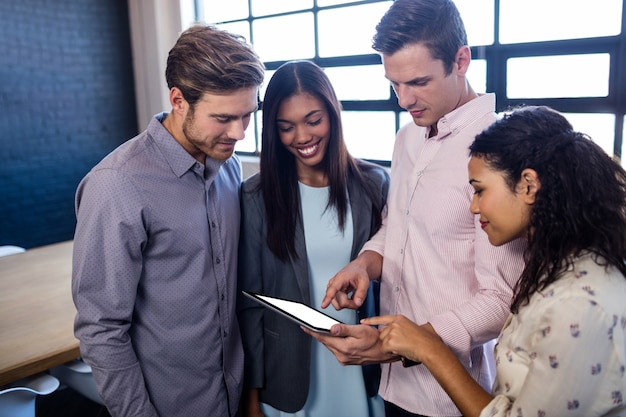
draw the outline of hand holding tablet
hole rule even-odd
[[[335,324],[340,324],[341,322],[307,305],[300,302],[283,299],[254,293],[246,291],[242,291],[244,295],[258,302],[264,306],[307,328],[313,331],[324,333],[330,333],[330,328]]]

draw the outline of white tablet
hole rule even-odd
[[[300,302],[273,297],[254,293],[246,291],[241,292],[245,295],[265,306],[295,322],[313,331],[325,333],[329,333],[331,327],[335,324],[340,324],[341,322],[307,305]]]

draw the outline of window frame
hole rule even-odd
[[[615,118],[613,151],[616,158],[621,158],[626,115],[626,0],[622,0],[622,11],[621,30],[619,35],[602,37],[505,44],[499,43],[500,0],[494,0],[494,42],[490,45],[470,45],[472,59],[482,59],[486,61],[486,91],[496,95],[496,111],[501,112],[511,107],[523,105],[546,105],[564,113],[599,113],[612,114]],[[507,62],[508,58],[587,54],[592,53],[607,53],[610,57],[608,96],[604,97],[547,98],[510,99],[506,96]],[[315,0],[312,8],[306,10],[314,13],[314,28],[315,56],[309,59],[323,68],[381,64],[380,56],[374,51],[370,54],[333,57],[319,57],[318,52],[318,13],[323,10],[383,2],[388,0],[365,0],[348,2],[332,6],[318,7]],[[388,100],[341,100],[343,109],[347,111],[392,111],[395,115],[395,132],[400,128],[400,115],[404,110],[399,106],[391,85]],[[251,16],[252,2],[261,0],[248,0],[249,11],[248,18],[225,22],[247,21],[251,29],[253,21],[258,17]],[[202,20],[203,12],[203,0],[194,0],[197,20]],[[256,152],[237,152],[242,155],[258,155],[260,132],[256,130],[255,137]],[[265,63],[267,70],[274,70],[287,61],[269,61]],[[279,17],[303,12],[302,10],[260,16],[257,18]],[[390,166],[391,160],[369,160],[384,166]],[[251,42],[254,43],[254,34],[251,30]]]

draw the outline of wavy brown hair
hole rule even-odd
[[[186,30],[181,34],[173,48],[169,52],[165,74],[168,88],[176,87],[180,89],[185,99],[193,108],[205,93],[220,94],[227,94],[243,88],[259,86],[264,82],[264,65],[252,48],[243,37],[206,25],[195,25]]]

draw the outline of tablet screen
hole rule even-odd
[[[304,326],[314,331],[328,333],[333,325],[341,322],[303,303],[254,293],[243,291],[245,295],[259,302],[263,305]]]

